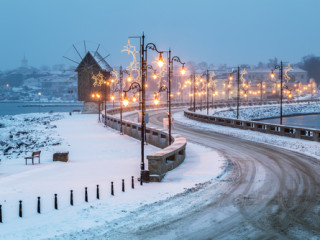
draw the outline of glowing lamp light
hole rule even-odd
[[[233,77],[230,73],[229,78],[229,80],[232,81],[233,79]]]
[[[162,56],[162,53],[160,53],[159,60],[158,61],[158,65],[160,68],[163,67],[164,63]]]
[[[115,97],[113,94],[111,97],[112,102],[113,100],[114,102]]]
[[[41,96],[41,92],[39,92],[38,95]]]
[[[125,93],[123,101],[123,105],[126,106],[128,106],[129,102],[127,96],[127,94]]]
[[[244,97],[247,97],[247,94],[245,92]]]
[[[157,77],[156,71],[155,73],[154,71],[153,78],[154,79],[158,78]]]
[[[186,68],[185,70],[184,63],[181,70],[181,73],[183,76],[186,72]]]
[[[132,100],[134,101],[132,102],[135,102],[137,101],[137,99],[134,95]]]
[[[159,104],[159,100],[157,96],[156,95],[154,101],[155,105],[158,105]]]
[[[99,98],[101,97],[100,94],[96,94],[96,97]]]
[[[127,82],[131,82],[132,80],[131,76],[128,76],[127,80],[129,81]]]
[[[275,75],[273,71],[272,71],[271,75],[270,75],[272,79],[275,78]]]
[[[292,99],[291,98],[293,97],[291,92],[290,94],[289,92],[288,98]]]
[[[94,98],[95,98],[95,94],[92,94],[91,97]]]

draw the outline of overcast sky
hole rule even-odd
[[[178,55],[184,61],[206,62],[216,64],[226,63],[230,65],[246,64],[254,64],[275,57],[292,63],[300,61],[301,57],[310,54],[320,55],[320,0],[199,0],[195,1],[187,0],[163,0],[159,1],[145,0],[43,0],[0,0],[0,30],[1,34],[0,55],[0,70],[5,70],[20,66],[24,53],[31,66],[39,67],[45,65],[67,63],[61,56],[77,57],[73,54],[72,44],[76,44],[82,55],[84,51],[83,40],[87,41],[89,49],[95,48],[99,42],[103,46],[102,53],[110,53],[108,60],[112,66],[126,63],[127,56],[119,51],[126,45],[128,36],[139,35],[145,32],[147,42],[154,42],[160,50],[165,50],[171,47],[174,55]]]

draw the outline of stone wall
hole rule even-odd
[[[168,146],[169,138],[168,133],[167,133],[160,129],[150,127],[146,127],[146,142],[157,147],[161,148],[161,150],[155,153],[151,154],[147,156],[148,161],[148,165],[150,176],[150,181],[155,182],[160,182],[163,178],[167,172],[177,167],[184,161],[185,157],[186,146],[187,142],[186,139],[178,135],[172,135],[172,144]],[[139,140],[141,139],[141,127],[140,123],[135,122],[127,120],[123,120],[121,124],[119,117],[111,116],[111,114],[118,114],[120,110],[119,108],[115,108],[107,111],[107,115],[106,122],[108,126],[119,131],[122,123],[122,129],[123,133]],[[133,107],[127,107],[123,109],[123,112],[137,110],[138,106]],[[187,104],[182,104],[173,104],[174,107],[183,106]],[[106,121],[104,112],[102,115],[102,122]],[[164,105],[158,107],[164,107]]]
[[[249,121],[220,117],[210,116],[193,112],[193,108],[189,108],[189,111],[184,111],[184,115],[189,118],[197,121],[230,127],[242,129],[246,130],[250,130],[259,132],[288,137],[301,139],[320,142],[320,129],[312,129],[295,127],[282,125],[265,123],[261,122],[253,121]],[[225,104],[218,104],[213,107],[225,107]],[[292,102],[307,102],[305,101],[289,101]],[[266,102],[262,104],[266,104],[271,102]]]

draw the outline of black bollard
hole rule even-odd
[[[58,209],[58,205],[57,194],[54,194],[54,207],[57,211]]]
[[[20,199],[19,204],[19,217],[22,218],[22,202]]]
[[[99,185],[97,185],[97,189],[96,198],[99,199],[100,199],[99,190]]]
[[[114,189],[113,182],[111,182],[111,195],[115,196],[114,195]]]
[[[85,187],[85,202],[88,202],[88,198],[87,187]]]
[[[131,182],[132,184],[131,185],[133,190],[134,188],[134,176],[132,176],[132,180]]]
[[[2,205],[0,205],[0,223],[2,223]]]
[[[70,190],[70,205],[73,206],[74,205],[73,202],[73,190]]]
[[[122,192],[125,192],[125,186],[124,179],[122,179]]]
[[[40,202],[40,197],[38,197],[37,207],[37,211],[40,215],[41,211]]]

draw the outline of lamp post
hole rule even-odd
[[[145,121],[145,91],[147,75],[147,49],[155,51],[160,54],[159,55],[158,66],[161,67],[165,64],[164,63],[162,56],[163,51],[159,51],[154,43],[148,43],[144,48],[144,45],[145,37],[143,33],[142,40],[142,48],[141,63],[142,73],[141,84],[142,100],[141,109],[142,107],[141,120],[141,171],[141,184],[142,182],[142,173],[145,169],[144,158],[144,151],[145,131],[146,124]]]
[[[171,107],[169,101],[170,95],[169,90],[167,86],[164,85],[159,88],[158,92],[154,92],[154,96],[155,96],[154,102],[156,105],[159,104],[158,94],[162,92],[166,92],[167,94],[166,93],[167,101],[167,107],[169,108],[168,121],[168,125],[170,126],[170,113]],[[171,137],[170,127],[169,129],[169,145],[171,144],[171,140],[170,135]]]
[[[196,95],[195,97],[196,94],[195,89],[196,91],[195,86],[195,73],[194,71],[192,78],[193,76],[193,110],[195,113],[196,109]]]
[[[185,63],[181,61],[179,57],[177,56],[175,56],[171,58],[171,49],[169,49],[168,56],[168,60],[169,64],[168,67],[168,93],[169,97],[168,98],[169,112],[168,116],[169,126],[169,144],[170,146],[172,141],[171,138],[172,127],[171,116],[171,78],[173,70],[173,65],[174,61],[179,63],[182,64],[181,74],[184,75],[186,71],[184,67]]]
[[[128,71],[122,69],[122,66],[120,66],[119,71],[119,85],[115,88],[113,88],[113,92],[111,96],[111,100],[113,101],[113,104],[115,99],[114,93],[117,92],[119,93],[120,111],[120,132],[121,136],[123,134],[122,127],[122,111],[123,113],[122,105],[123,107],[122,98],[122,92],[123,78],[123,74],[126,73],[130,76],[130,72],[129,74]]]
[[[100,101],[101,95],[98,93],[94,93],[90,96],[94,99],[97,99],[98,103],[98,121],[100,122],[101,121],[100,116]]]
[[[271,71],[271,77],[272,79],[275,78],[274,70],[279,69],[280,75],[280,125],[282,125],[283,111],[283,88],[288,89],[290,93],[289,96],[289,98],[292,98],[292,95],[291,90],[289,90],[288,86],[284,86],[283,83],[283,63],[281,60],[280,65],[275,65],[273,69]]]
[[[192,85],[191,78],[192,80],[192,75],[190,75],[190,80],[185,81],[185,85],[187,88],[187,85],[190,85],[189,93],[190,101],[190,109],[192,106]]]
[[[104,84],[105,88],[104,86],[105,100],[104,110],[105,112],[105,117],[104,121],[105,119],[104,124],[106,128],[107,126],[107,111],[106,113],[107,107],[107,85],[111,85],[110,84],[108,81],[104,81]],[[99,114],[99,122],[100,120],[100,112]],[[99,106],[99,113],[100,111],[100,104]]]
[[[218,71],[216,70],[211,70],[207,69],[205,73],[206,77],[206,96],[207,94],[206,98],[207,110],[207,115],[209,115],[209,90],[210,72]],[[212,89],[212,95],[213,93],[213,87]]]
[[[260,87],[260,100],[261,104],[262,102],[263,90],[264,92],[263,88],[265,88],[264,81],[263,80],[259,80],[257,86]]]
[[[145,176],[144,173],[145,168],[144,157],[144,151],[145,133],[145,129],[146,125],[145,120],[145,91],[147,75],[147,49],[155,51],[160,54],[158,62],[159,67],[161,67],[165,64],[162,58],[162,54],[163,52],[157,50],[157,46],[153,43],[149,43],[145,45],[145,36],[143,32],[143,34],[140,38],[140,36],[136,37],[129,37],[132,38],[139,38],[140,40],[140,60],[141,64],[140,68],[141,76],[141,84],[137,82],[133,82],[130,86],[128,90],[124,91],[125,95],[123,101],[125,107],[128,103],[127,94],[125,94],[129,91],[133,89],[137,89],[141,94],[141,161],[140,168],[141,170],[140,181],[141,186]]]
[[[155,104],[158,104],[159,103],[159,99],[157,98],[158,94],[159,93],[164,92],[168,93],[166,94],[167,100],[167,105],[169,108],[169,90],[167,86],[163,85],[159,88],[158,92],[154,92],[155,98]]]
[[[39,107],[38,109],[39,111],[40,114],[40,102],[42,93],[40,92],[38,92],[39,100],[39,106],[38,104]]]
[[[127,90],[123,90],[124,94],[123,105],[126,106],[128,105],[129,101],[127,95],[128,92],[132,90],[136,90],[142,94],[141,103],[142,108],[141,119],[141,159],[140,170],[141,168],[140,177],[140,183],[142,186],[142,184],[145,179],[143,179],[143,171],[145,170],[144,159],[144,151],[145,131],[145,124],[144,117],[145,111],[144,113],[145,107],[145,105],[144,100],[145,102],[144,94],[145,88],[140,83],[136,82],[132,82],[128,89]]]
[[[237,73],[237,116],[236,114],[237,119],[239,118],[239,114],[240,98],[240,65],[239,67],[238,65],[237,70],[233,70],[229,75],[229,80],[232,80],[233,78],[232,74],[235,73]]]

